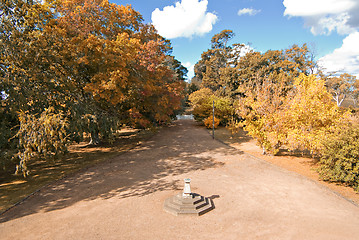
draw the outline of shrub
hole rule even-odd
[[[319,169],[320,177],[324,180],[344,183],[347,185],[353,187],[357,191],[359,191],[359,127],[358,125],[355,127],[349,127],[323,140],[323,149],[321,153],[321,157],[320,162],[321,166]]]
[[[193,93],[189,96],[189,99],[193,108],[193,115],[196,121],[202,122],[203,121],[213,114],[213,100],[215,107],[215,117],[219,119],[221,125],[226,125],[231,118],[234,112],[234,109],[229,98],[225,97],[216,96],[209,88],[204,88],[200,90]]]
[[[213,116],[214,115],[210,116],[204,120],[204,124],[208,129],[212,129],[213,127]],[[217,128],[220,122],[220,120],[218,118],[214,117],[214,128]]]

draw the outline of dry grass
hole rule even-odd
[[[112,158],[133,148],[139,144],[153,135],[155,131],[146,130],[123,129],[118,135],[115,142],[111,144],[108,143],[95,146],[91,146],[84,142],[83,142],[69,146],[69,153],[57,159],[49,160],[40,160],[27,164],[31,172],[29,177],[25,178],[21,175],[15,175],[13,169],[1,173],[0,180],[0,212],[4,211],[33,193],[44,186],[80,170],[91,166],[95,164]]]

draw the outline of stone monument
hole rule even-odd
[[[185,185],[184,183],[184,188],[183,192],[169,198],[165,200],[164,205],[164,210],[169,213],[176,215],[176,216],[181,215],[195,215],[199,216],[204,214],[213,209],[214,205],[211,199],[207,198],[195,193],[191,193],[190,185],[191,179],[184,179]]]

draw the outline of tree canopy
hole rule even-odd
[[[59,113],[66,122],[66,138],[58,138],[59,141],[80,140],[85,132],[91,134],[92,143],[97,143],[102,139],[109,139],[124,124],[137,127],[148,127],[170,122],[180,108],[183,96],[184,80],[187,70],[171,54],[171,43],[158,34],[152,25],[144,24],[141,15],[130,6],[117,5],[106,0],[77,0],[73,1],[59,0],[31,1],[19,0],[6,0],[0,2],[0,39],[1,57],[0,66],[1,118],[10,120],[0,127],[11,127],[12,131],[2,132],[0,148],[9,147],[9,142],[28,135],[24,133],[12,138],[17,130],[25,131],[30,123]],[[37,148],[33,146],[20,146],[19,151],[23,153],[27,148]],[[27,162],[23,159],[24,154],[18,154],[22,162]],[[61,151],[61,147],[52,151]],[[46,112],[51,107],[52,113]]]
[[[347,114],[334,106],[331,100],[330,92],[338,104],[348,93],[356,93],[355,88],[356,78],[347,74],[339,77],[330,77],[324,78],[313,74],[319,70],[312,54],[306,44],[299,46],[295,44],[288,49],[280,50],[269,50],[263,53],[249,49],[243,44],[228,44],[234,34],[231,30],[224,30],[212,37],[211,48],[203,53],[200,60],[195,67],[195,75],[194,80],[201,83],[201,89],[190,96],[196,120],[203,121],[210,116],[208,100],[210,96],[218,102],[226,101],[228,109],[232,109],[225,112],[218,108],[216,117],[227,121],[220,121],[232,130],[243,125],[248,133],[256,139],[266,152],[276,153],[282,145],[292,149],[299,148],[318,152],[320,148],[320,138],[329,133],[336,126],[347,118]]]
[[[221,123],[234,133],[242,127],[254,138],[263,149],[263,153],[276,154],[282,149],[293,151],[310,152],[312,156],[316,156],[320,158],[319,174],[325,180],[340,182],[359,190],[358,167],[358,156],[359,148],[357,143],[358,133],[358,120],[355,114],[358,110],[354,104],[350,109],[342,107],[342,102],[349,97],[357,102],[359,94],[359,82],[356,77],[345,73],[339,76],[334,74],[327,76],[319,69],[313,55],[305,43],[301,46],[295,45],[285,50],[269,50],[263,53],[251,49],[242,44],[228,44],[234,34],[229,29],[213,36],[210,49],[202,53],[201,59],[195,66],[195,76],[192,80],[194,85],[199,87],[198,91],[193,91],[189,97],[195,119],[208,127],[212,127],[213,119],[210,103],[215,102],[215,125]]]

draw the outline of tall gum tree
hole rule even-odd
[[[330,76],[326,77],[325,82],[327,88],[333,99],[336,103],[339,108],[345,99],[349,97],[354,97],[356,92],[356,84],[357,80],[355,76],[345,73],[344,73],[339,76]]]

